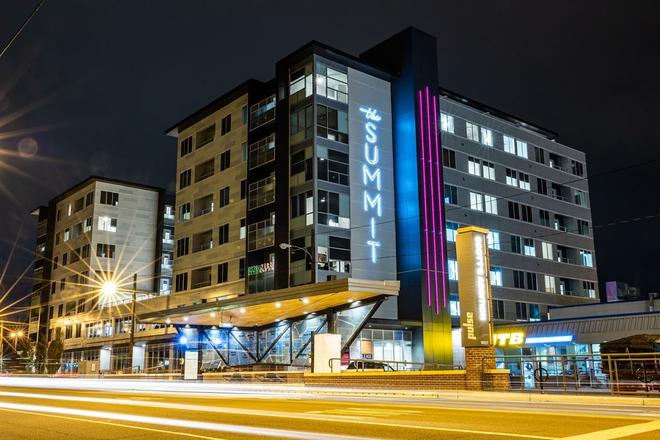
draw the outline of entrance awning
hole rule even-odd
[[[337,280],[253,294],[245,294],[237,297],[194,305],[138,314],[138,319],[145,323],[166,323],[186,325],[248,327],[261,326],[288,319],[342,306],[360,301],[366,301],[380,297],[397,297],[399,292],[399,281],[377,281],[349,278]]]

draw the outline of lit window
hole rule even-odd
[[[339,102],[348,103],[348,84],[347,74],[317,62],[316,67],[316,90],[317,94]]]
[[[446,225],[446,238],[448,242],[455,242],[456,240],[457,230],[459,227],[459,223],[447,222]]]
[[[518,186],[517,173],[516,171],[508,168],[506,170],[506,184],[508,185],[517,187]]]
[[[451,133],[454,133],[454,120],[453,116],[447,115],[443,113],[441,113],[441,130],[444,131]]]
[[[479,127],[476,125],[469,122],[466,122],[466,135],[468,139],[477,142],[479,142]]]
[[[529,175],[521,172],[519,172],[518,175],[519,182],[519,186],[521,189],[530,190],[530,179]]]
[[[503,285],[502,280],[502,269],[498,267],[491,267],[490,270],[490,282],[491,286],[497,286],[501,287]]]
[[[542,247],[542,254],[544,259],[548,259],[553,260],[552,243],[543,242],[541,243]]]
[[[504,151],[513,154],[515,154],[515,141],[514,139],[510,137],[505,135],[504,137],[503,135],[503,143]]]
[[[524,158],[528,158],[528,156],[527,143],[516,139],[517,155]]]
[[[444,187],[444,200],[446,204],[449,204],[458,205],[457,187],[450,185],[445,184]]]
[[[497,204],[497,200],[496,197],[488,195],[484,195],[485,203],[485,212],[496,215],[498,214]]]
[[[98,230],[103,231],[116,232],[117,224],[117,219],[108,217],[106,216],[100,216],[98,220]]]
[[[529,320],[532,321],[540,321],[540,313],[539,304],[529,304]]]
[[[468,157],[468,168],[469,174],[479,176],[481,176],[481,165],[480,160],[472,157]]]
[[[545,292],[550,293],[556,293],[555,278],[555,277],[547,275],[544,276],[545,286]]]
[[[483,195],[478,193],[470,192],[470,208],[473,210],[483,211],[484,210],[483,201]]]
[[[487,240],[489,249],[498,250],[500,250],[500,233],[497,231],[489,231],[488,235],[487,236]]]
[[[483,171],[483,177],[490,180],[495,180],[495,168],[494,164],[486,161],[482,161]]]
[[[493,138],[492,131],[488,129],[482,127],[481,130],[481,143],[487,146],[493,146]]]
[[[453,299],[451,300],[450,301],[450,312],[451,316],[456,317],[460,317],[460,304],[458,300],[459,299]]]
[[[535,248],[533,239],[525,238],[524,237],[523,244],[524,250],[524,254],[528,256],[536,256]]]
[[[584,266],[589,267],[593,267],[593,259],[592,252],[583,250],[580,250],[580,255],[581,265]]]
[[[448,259],[449,276],[449,280],[454,281],[458,281],[458,268],[457,261],[452,259]]]

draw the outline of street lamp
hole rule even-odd
[[[132,292],[130,329],[129,334],[128,364],[130,369],[132,370],[133,353],[134,343],[135,317],[136,298],[137,288],[137,273],[133,273],[133,287]],[[107,295],[113,295],[117,292],[117,287],[115,283],[111,281],[104,283],[102,290]]]
[[[311,266],[312,264],[311,271],[312,269],[311,278],[311,282],[314,283],[316,282],[316,270],[314,258],[312,254],[304,248],[288,243],[280,243],[279,246],[282,250],[291,249],[297,250],[301,250],[307,254],[310,258]]]
[[[18,351],[17,350],[17,340],[18,338],[23,336],[23,332],[21,331],[17,331],[19,332],[12,332],[10,335],[10,337],[14,339],[14,346],[13,344],[14,352]]]

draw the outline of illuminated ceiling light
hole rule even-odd
[[[241,313],[245,313],[246,309],[245,311],[245,308],[241,308],[240,311]]]
[[[189,318],[187,317],[183,317],[184,322],[185,321],[188,321]]]
[[[212,318],[216,317],[216,314],[215,313],[211,313],[210,315]]]
[[[281,306],[281,305],[278,301],[276,304],[275,302],[275,307],[278,308],[282,307]]]
[[[306,311],[302,312],[305,314],[308,314],[308,312]]]
[[[352,303],[353,301],[353,299],[348,299],[348,303]]]
[[[302,299],[302,301],[304,304],[308,304],[309,302],[310,301],[306,298]]]
[[[279,322],[280,322],[280,319],[277,319],[274,321]]]
[[[167,318],[169,319],[166,319],[166,323],[169,324],[171,323],[171,319]]]

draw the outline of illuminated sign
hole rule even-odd
[[[488,278],[489,270],[488,253],[486,244],[487,230],[474,227],[468,227],[457,230],[456,244],[457,260],[459,277],[458,282],[459,297],[461,308],[460,323],[462,331],[462,346],[467,347],[490,347],[493,343],[491,337],[490,300],[490,284]]]
[[[272,271],[274,271],[274,263],[272,260],[271,262],[263,263],[259,265],[255,265],[251,266],[248,267],[248,276],[256,275]]]
[[[536,337],[527,337],[524,344],[543,344],[565,342],[573,342],[573,335],[557,335],[559,336]]]
[[[379,160],[378,153],[378,142],[376,122],[380,122],[382,118],[375,109],[360,107],[359,111],[365,114],[365,123],[364,127],[366,134],[364,148],[364,159],[366,162],[363,166],[363,181],[365,188],[363,197],[364,199],[364,211],[368,212],[372,209],[370,224],[370,235],[371,239],[366,241],[371,248],[371,258],[374,263],[377,261],[377,252],[376,248],[381,246],[377,240],[375,222],[376,217],[382,217],[381,178],[381,171],[378,165]]]
[[[513,332],[511,333],[501,333],[493,335],[493,345],[503,347],[510,346],[514,346],[523,344],[525,335],[521,332]]]

